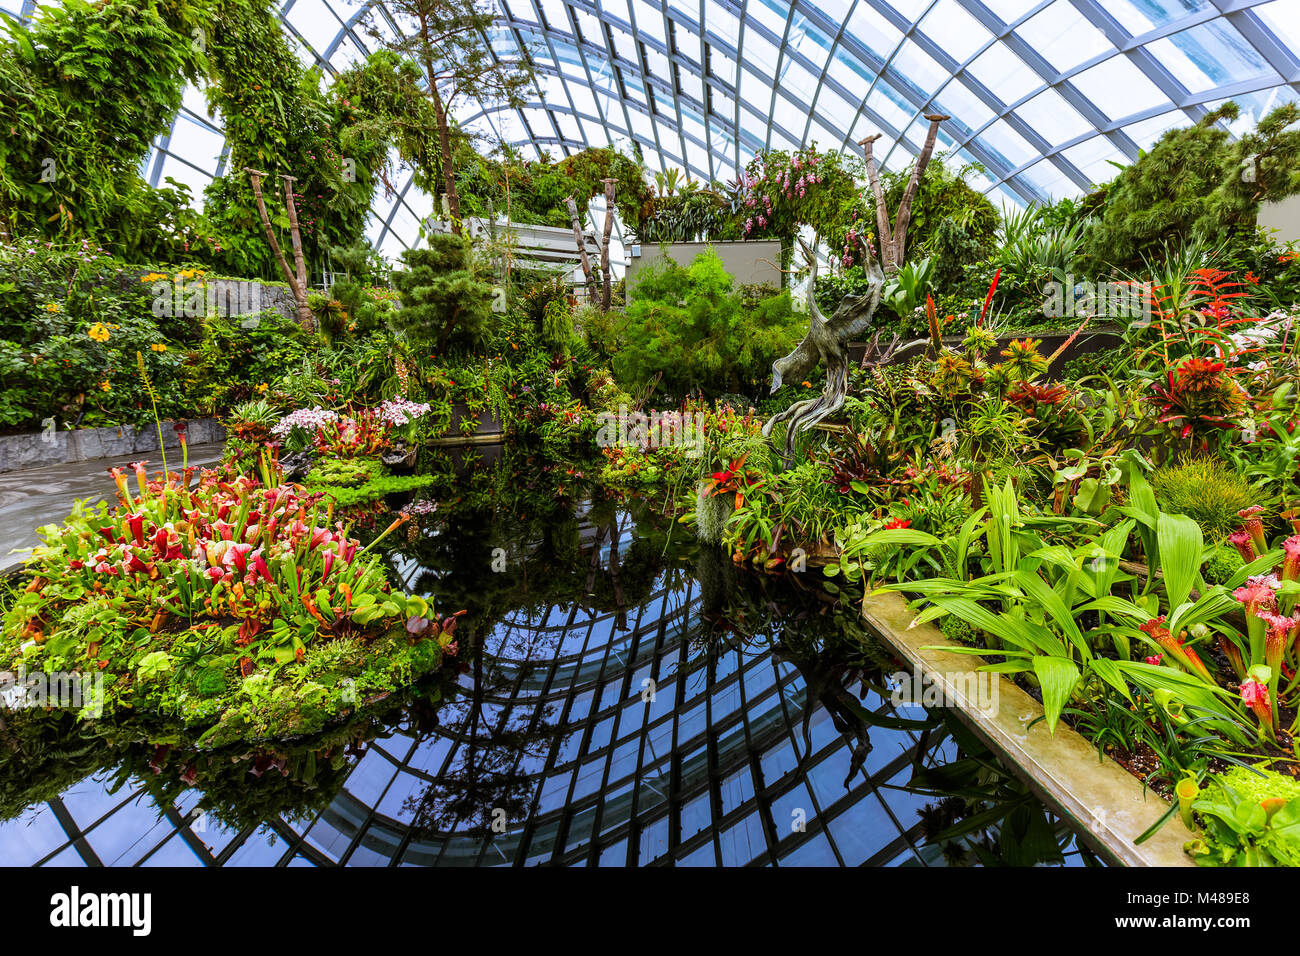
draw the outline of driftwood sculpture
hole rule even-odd
[[[795,436],[836,412],[843,406],[848,386],[849,342],[860,337],[869,327],[883,291],[884,274],[869,245],[862,243],[870,289],[866,294],[844,297],[829,319],[822,314],[815,301],[815,286],[817,263],[815,252],[805,241],[799,240],[810,269],[807,298],[810,321],[809,332],[793,352],[774,361],[772,391],[779,389],[784,381],[801,381],[820,363],[826,366],[827,382],[819,398],[799,401],[767,420],[762,433],[768,437],[776,424],[786,422],[786,430],[783,455],[787,468],[793,463]]]

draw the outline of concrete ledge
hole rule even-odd
[[[151,425],[137,431],[134,427],[127,425],[0,436],[0,473],[35,467],[149,453],[159,450],[157,428]],[[225,440],[225,429],[214,418],[190,421],[187,430],[187,443],[192,446]],[[179,439],[170,422],[162,422],[163,440],[167,448],[179,447]]]
[[[1044,715],[1042,705],[1007,678],[995,673],[997,695],[980,695],[973,675],[983,662],[981,658],[935,647],[957,647],[932,623],[911,627],[914,615],[902,594],[888,593],[866,597],[862,612],[870,630],[941,691],[960,717],[1038,797],[1065,817],[1084,840],[1103,857],[1124,866],[1194,867],[1193,861],[1183,852],[1183,844],[1193,837],[1176,816],[1140,846],[1133,842],[1165,813],[1169,804],[1108,757],[1099,760],[1095,746],[1061,722],[1052,736],[1044,719],[1029,728],[1029,724]]]

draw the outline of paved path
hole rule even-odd
[[[76,499],[86,499],[93,503],[113,497],[116,490],[107,468],[126,465],[140,457],[135,455],[128,458],[82,461],[0,473],[0,570],[22,562],[24,553],[11,553],[16,549],[26,549],[40,543],[35,531],[37,527],[51,523],[60,523],[68,516]],[[190,447],[189,465],[211,465],[219,459],[222,447],[218,442]],[[147,456],[150,472],[161,471],[161,458],[156,451]],[[177,448],[168,452],[169,464],[174,471],[179,467],[180,454]],[[134,475],[130,481],[134,490]]]

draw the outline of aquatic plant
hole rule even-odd
[[[47,526],[25,570],[32,580],[5,612],[0,667],[31,672],[91,674],[103,677],[103,697],[82,709],[83,716],[109,720],[122,711],[182,725],[204,745],[295,736],[318,730],[334,719],[437,669],[455,633],[457,616],[439,620],[424,599],[391,591],[373,544],[363,549],[315,492],[280,482],[265,462],[261,479],[204,471],[194,483],[194,468],[149,479],[145,462],[137,462],[133,492],[124,469],[112,469],[119,499],[115,508],[77,506],[64,526]],[[313,658],[338,638],[356,638],[357,653],[322,674]],[[409,517],[400,514],[384,533],[394,531]]]

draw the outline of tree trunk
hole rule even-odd
[[[615,190],[617,179],[607,178],[603,180],[605,187],[606,210],[601,249],[601,264],[603,285],[602,298],[602,311],[607,313],[611,309],[612,289],[612,272],[610,266],[609,249],[613,223]]]
[[[448,201],[448,212],[451,222],[452,234],[462,235],[459,198],[455,181],[450,134],[450,123],[447,108],[437,87],[437,79],[432,58],[432,43],[427,16],[420,16],[420,35],[424,45],[422,52],[429,92],[434,105],[439,137],[439,149],[441,154],[444,191]]]
[[[893,240],[893,245],[897,263],[896,268],[902,264],[905,255],[906,241],[912,203],[923,175],[933,152],[940,123],[950,118],[946,115],[936,114],[926,114],[925,118],[930,122],[927,138],[914,166],[908,185],[900,202],[895,221]]]
[[[293,181],[292,177],[286,177],[286,198],[289,205],[291,226],[298,272],[291,271],[270,223],[261,188],[261,179],[266,173],[245,167],[243,171],[250,175],[257,206],[268,244],[295,299],[298,322],[308,332],[313,331],[315,323],[308,304],[305,283],[305,271],[302,260],[300,238],[289,182]],[[300,274],[304,276],[303,282],[298,281]]]
[[[889,215],[885,197],[879,179],[877,165],[872,152],[873,143],[882,134],[876,134],[859,141],[859,145],[863,147],[868,176],[875,202],[876,226],[880,248],[880,261],[887,276],[898,269],[893,252],[892,232],[890,226]]]
[[[307,299],[307,286],[308,282],[292,185],[296,181],[295,177],[282,175],[287,213],[290,223],[292,244],[294,255],[296,278],[295,296],[299,323],[310,332],[314,326],[314,320]]]
[[[585,241],[581,227],[577,204],[574,198],[571,194],[566,200],[576,243],[580,255],[581,265],[584,275],[587,294],[589,300],[594,299],[595,289],[595,284],[585,246]]]
[[[462,235],[459,198],[455,179],[448,117],[440,97],[434,89],[433,93],[436,117],[438,122],[439,144],[442,157],[442,165],[444,192],[448,199],[448,212],[453,234]]]

